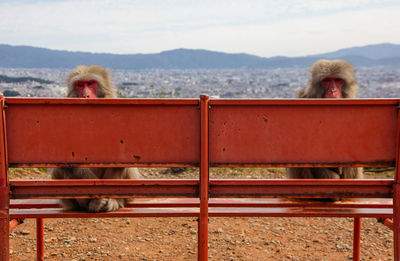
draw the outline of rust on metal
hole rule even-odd
[[[66,168],[75,168],[79,167],[88,168],[111,167],[128,167],[151,168],[162,168],[185,167],[199,167],[199,163],[182,163],[178,162],[174,163],[167,163],[155,162],[157,163],[149,162],[138,162],[122,163],[116,162],[106,163],[108,162],[100,163],[85,163],[81,162],[77,163],[41,163],[9,163],[7,167],[14,168],[30,168],[34,167],[53,168],[61,167]]]
[[[208,202],[209,207],[216,207],[223,208],[225,207],[244,208],[248,207],[253,208],[271,208],[275,207],[282,208],[304,208],[308,207],[315,208],[393,208],[392,200],[388,198],[350,198],[346,199],[344,198],[339,201],[327,202],[317,201],[310,199],[271,198],[210,198]],[[132,201],[125,204],[126,208],[144,208],[153,207],[160,208],[164,207],[168,208],[193,207],[199,208],[200,204],[199,198],[136,198]],[[10,208],[16,209],[43,208],[59,208],[61,207],[56,199],[12,199],[10,202]]]
[[[12,105],[18,104],[25,105],[43,105],[41,104],[50,105],[100,105],[106,104],[123,105],[186,105],[199,105],[199,99],[89,99],[67,98],[24,98],[8,97],[4,99],[7,106]]]
[[[160,217],[198,217],[198,260],[208,260],[208,217],[355,217],[354,257],[357,258],[360,218],[367,217],[381,218],[394,231],[395,261],[400,257],[400,187],[399,183],[400,139],[399,99],[351,99],[329,100],[324,99],[252,100],[211,99],[204,95],[197,99],[86,99],[0,98],[2,103],[0,145],[0,229],[4,243],[0,249],[0,260],[8,260],[8,230],[16,221],[9,222],[10,218],[38,218],[38,260],[43,254],[43,218]],[[8,183],[6,166],[19,167],[199,167],[199,179],[187,180],[12,180]],[[395,180],[271,180],[265,179],[229,180],[209,179],[209,166],[218,167],[375,167],[396,166]],[[134,201],[117,211],[105,213],[92,213],[65,211],[58,205],[58,198],[89,198],[111,197],[116,198],[134,197]],[[341,198],[335,202],[322,202],[319,198]]]
[[[396,182],[395,182],[393,186],[393,228],[394,244],[393,242],[394,248],[394,260],[400,260],[400,208],[400,184]],[[397,171],[399,171],[398,168]]]
[[[378,218],[378,222],[382,223],[383,224],[387,227],[393,231],[393,219],[391,218]]]
[[[9,260],[9,236],[10,226],[9,219],[10,221],[9,210],[9,193],[7,169],[8,159],[8,152],[5,117],[5,113],[4,111],[5,107],[4,98],[2,94],[0,94],[0,243],[0,259],[5,261]]]
[[[236,199],[211,199],[209,204],[210,216],[218,217],[243,215],[244,216],[306,216],[309,214],[315,216],[333,216],[337,215],[341,217],[370,217],[374,215],[381,217],[392,217],[392,211],[391,204],[388,200],[382,199],[367,200],[365,199],[353,199],[353,201],[329,202],[324,203],[312,201],[292,201],[288,199]],[[199,198],[187,198],[149,199],[139,198],[128,204],[122,212],[115,213],[115,216],[124,216],[128,217],[148,215],[155,209],[164,209],[162,216],[178,215],[185,212],[190,209],[194,217],[200,214],[199,203]],[[67,212],[60,210],[54,211],[54,200],[40,200],[44,203],[42,207],[48,209],[42,209],[43,213],[52,214],[47,217],[62,217],[63,213],[67,213],[71,217],[82,217],[82,212]],[[40,215],[41,211],[32,211],[32,208],[27,208],[23,207],[18,210],[11,209],[12,217],[37,217]],[[24,201],[33,202],[33,200],[12,200],[20,203],[14,206],[25,206],[21,203]],[[262,205],[253,205],[249,202],[257,203],[263,201]],[[107,217],[112,217],[113,213],[109,213]],[[98,217],[95,213],[89,217]],[[130,210],[139,210],[138,213]]]
[[[7,210],[8,208],[8,204],[9,204],[8,200],[9,196],[9,191],[8,186],[7,188],[5,183],[4,185],[0,186],[0,210]]]
[[[61,207],[57,199],[11,199],[10,202],[10,208],[57,208]]]
[[[358,105],[356,106],[365,105],[369,106],[380,105],[389,105],[398,106],[399,102],[399,99],[210,99],[210,106],[221,105],[244,105],[249,106],[254,105],[258,106],[273,105],[291,105],[295,106],[312,105],[318,106],[333,105],[337,106],[348,105]]]
[[[208,211],[209,187],[209,96],[203,94],[200,98],[200,113],[201,130],[200,134],[201,136],[200,142],[201,142],[200,148],[201,146],[200,179],[200,210],[198,224],[198,260],[208,260],[208,219],[209,215]]]
[[[37,218],[36,219],[36,243],[37,261],[44,261],[44,223],[43,218],[39,217]]]
[[[393,181],[389,180],[210,180],[210,187],[209,189],[211,197],[291,197],[322,198],[343,197],[348,198],[355,197],[388,198],[392,198],[392,189]]]
[[[361,232],[361,218],[359,217],[355,217],[353,223],[353,260],[359,261],[360,259],[360,250]]]
[[[9,225],[9,232],[10,234],[13,230],[15,228],[19,225],[23,223],[24,219],[22,218],[14,218],[16,219],[11,219]]]
[[[115,198],[128,197],[197,197],[199,193],[199,184],[198,180],[108,180],[103,179],[99,180],[16,180],[10,182],[11,193],[10,198],[16,199],[27,198],[98,198],[111,197]]]
[[[166,186],[171,185],[194,186],[199,185],[199,181],[196,179],[178,179],[180,180],[172,179],[66,179],[60,180],[38,179],[33,180],[11,180],[10,182],[11,188],[15,189],[17,187],[28,187],[32,188],[42,186],[54,187],[61,186],[88,186],[92,185],[97,186],[101,185],[108,186],[136,186],[155,185]]]
[[[362,208],[352,209],[330,208],[257,208],[209,208],[209,217],[344,217],[393,218],[392,209],[380,209]],[[61,209],[10,209],[10,216],[13,218],[92,218],[117,217],[199,217],[199,208],[183,207],[181,208],[125,208],[114,212],[98,213],[90,213],[71,211],[65,211]]]
[[[39,218],[90,218],[133,217],[199,217],[199,208],[142,208],[134,209],[128,208],[124,208],[113,212],[104,212],[96,213],[69,211],[65,211],[61,209],[10,209],[10,216],[13,218]]]
[[[7,137],[10,166],[41,166],[47,164],[100,164],[107,163],[119,166],[138,163],[138,155],[142,164],[150,166],[154,164],[167,164],[174,163],[190,165],[200,165],[200,112],[196,107],[199,101],[159,100],[108,100],[104,99],[85,101],[79,99],[49,100],[48,104],[44,98],[33,102],[27,99],[9,101],[6,113],[6,130],[13,134]],[[35,123],[40,120],[40,124]]]
[[[399,131],[398,131],[396,139],[396,158],[395,173],[394,177],[395,183],[399,183],[400,181],[400,162],[399,164],[400,156],[400,112],[399,114],[398,112],[397,121],[397,127]],[[400,257],[400,246],[399,248],[399,259]],[[400,106],[398,107],[399,109],[400,107]],[[399,112],[399,110],[397,111]]]
[[[257,162],[251,163],[252,162],[240,163],[233,163],[225,162],[211,163],[209,167],[234,167],[238,168],[259,167],[395,167],[395,161],[376,161],[374,162],[323,162],[315,163],[303,162],[295,163],[273,162],[267,162],[261,163]],[[222,147],[222,152],[226,151],[226,147]]]
[[[396,159],[396,147],[395,143],[397,132],[397,104],[395,100],[342,100],[335,101],[303,100],[211,100],[209,135],[210,153],[210,166],[249,166],[257,164],[261,166],[350,166],[392,166]],[[268,118],[268,124],[265,124],[265,118]]]
[[[378,217],[383,218],[390,218],[394,215],[392,209],[379,209],[361,208],[353,209],[331,208],[210,208],[209,213],[209,217],[353,217],[374,218]]]

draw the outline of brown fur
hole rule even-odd
[[[141,178],[139,171],[135,168],[55,168],[53,169],[48,169],[53,179],[136,179]],[[68,97],[74,98],[78,97],[74,87],[74,83],[79,80],[95,80],[98,84],[98,88],[95,95],[99,98],[116,98],[116,88],[111,84],[110,76],[107,70],[97,65],[92,65],[90,66],[77,66],[67,77],[68,93]],[[108,212],[117,210],[125,205],[125,203],[130,199],[99,198],[97,199],[61,199],[61,204],[65,210],[80,210],[92,212]]]
[[[134,168],[56,168],[51,170],[52,179],[137,179],[141,177],[138,169]],[[117,210],[123,207],[129,199],[103,198],[99,198],[97,199],[61,199],[61,204],[65,210],[80,210],[92,212],[108,212]]]
[[[73,98],[79,98],[74,88],[74,83],[79,80],[94,80],[98,83],[99,87],[97,90],[96,95],[99,98],[115,98],[117,97],[116,93],[116,89],[111,82],[111,78],[109,72],[105,69],[100,66],[96,65],[87,66],[81,65],[75,68],[67,77],[66,81],[68,88],[68,92],[67,96]]]
[[[329,76],[334,76],[343,79],[345,82],[341,93],[343,98],[355,98],[358,87],[354,74],[354,67],[349,63],[342,60],[320,60],[311,65],[310,74],[311,74],[308,85],[299,91],[296,97],[299,98],[325,98],[325,89],[320,84],[323,79]],[[363,178],[363,172],[362,168],[287,168],[287,176],[292,179],[359,179]]]
[[[321,88],[320,82],[325,78],[329,76],[335,76],[344,80],[345,84],[342,89],[342,98],[355,98],[358,89],[358,85],[354,76],[354,69],[352,65],[346,61],[340,60],[325,60],[323,59],[316,62],[311,66],[310,71],[310,77],[309,82],[306,87],[302,88],[296,95],[297,98],[325,98],[325,88]]]
[[[287,171],[288,177],[292,179],[359,179],[363,178],[363,172],[362,168],[288,168]]]

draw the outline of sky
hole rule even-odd
[[[267,57],[271,57],[280,55],[294,57],[329,52],[344,48],[383,43],[400,44],[400,0],[245,0],[24,0],[0,0],[0,44],[25,45],[59,50],[122,54],[153,53],[180,48],[201,49],[231,53],[244,53]]]

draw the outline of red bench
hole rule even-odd
[[[38,222],[38,260],[43,260],[43,218],[94,217],[199,217],[198,260],[208,260],[208,217],[242,216],[279,217],[352,217],[355,221],[353,260],[359,260],[360,218],[373,217],[382,219],[385,224],[394,229],[394,250],[395,260],[399,260],[399,208],[398,139],[399,131],[398,108],[400,100],[388,99],[356,100],[220,100],[203,96],[198,99],[112,99],[104,100],[1,98],[0,177],[0,242],[4,242],[0,249],[1,260],[8,260],[8,232],[17,225],[19,219],[36,218]],[[187,180],[7,180],[7,167],[112,167],[199,167],[199,179]],[[209,179],[208,167],[346,167],[350,166],[369,167],[396,166],[395,178],[388,180],[227,180]],[[79,198],[84,197],[136,197],[126,208],[110,213],[90,213],[63,211],[56,203],[55,198]],[[325,198],[346,198],[341,202],[333,203],[290,199],[295,198]]]

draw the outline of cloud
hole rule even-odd
[[[264,56],[268,56],[280,54],[291,55],[305,54],[323,49],[334,50],[348,44],[358,44],[383,41],[400,42],[397,30],[394,26],[400,24],[398,16],[400,5],[397,0],[341,0],[337,1],[325,0],[293,0],[289,1],[263,0],[223,0],[219,1],[205,0],[150,0],[146,1],[110,0],[84,1],[80,0],[62,1],[26,1],[0,1],[0,43],[33,45],[55,49],[121,53],[155,52],[182,47],[187,48],[199,48],[231,52],[247,52]]]

